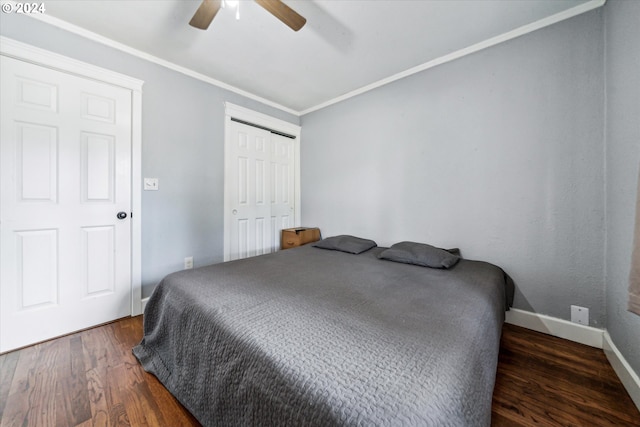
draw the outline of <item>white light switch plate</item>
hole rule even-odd
[[[145,191],[154,191],[158,190],[158,179],[156,178],[144,178],[143,183],[144,187],[143,187]]]

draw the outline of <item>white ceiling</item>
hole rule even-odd
[[[310,111],[343,96],[460,50],[541,20],[549,21],[550,15],[566,16],[603,4],[597,0],[293,0],[285,2],[307,19],[307,25],[295,33],[251,0],[240,1],[240,20],[236,20],[232,9],[221,9],[206,32],[187,25],[199,4],[200,0],[50,0],[45,3],[47,17],[53,17],[225,84],[298,114]]]

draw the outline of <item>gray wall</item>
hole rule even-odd
[[[640,317],[626,311],[635,209],[636,189],[640,159],[640,28],[640,1],[629,1],[609,0],[605,6],[606,38],[606,202],[606,274],[605,279],[607,318],[606,327],[615,344],[635,371],[640,374]]]
[[[605,308],[603,280],[604,202],[603,136],[604,132],[603,11],[597,10],[395,82],[349,100],[303,116],[302,181],[302,225],[320,227],[324,236],[346,233],[374,239],[383,247],[405,239],[447,247],[460,247],[465,258],[488,260],[503,267],[515,280],[517,287],[515,307],[568,320],[572,303],[590,308],[591,326],[605,327]]]
[[[22,15],[3,15],[1,19],[0,34],[7,37],[144,80],[142,106],[142,176],[159,178],[159,192],[142,192],[142,267],[143,297],[148,296],[161,278],[168,273],[183,268],[183,257],[194,256],[195,267],[223,261],[223,196],[224,102],[228,101],[299,125],[299,118],[294,116],[117,50],[75,35]]]

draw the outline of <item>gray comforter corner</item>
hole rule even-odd
[[[461,260],[452,270],[437,270],[376,259],[379,247],[357,256],[305,246],[272,254],[174,273],[166,277],[156,288],[144,312],[144,338],[133,351],[145,369],[155,375],[204,426],[489,426],[502,323],[508,294],[505,274],[500,268],[484,262]]]

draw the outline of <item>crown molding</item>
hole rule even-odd
[[[355,90],[305,110],[299,112],[299,115],[304,115],[343,101],[404,78],[429,69],[455,60],[482,50],[524,35],[573,17],[603,6],[607,0],[592,0],[577,6],[566,10],[486,40],[437,58],[427,62]]]
[[[205,75],[190,69],[171,62],[103,36],[52,16],[44,14],[31,14],[30,17],[90,40],[121,51],[144,60],[151,62],[177,72],[193,78],[229,91],[269,106],[294,115],[299,116],[299,112],[267,99]]]
[[[159,65],[196,79],[213,85],[288,113],[299,117],[330,106],[404,78],[463,57],[543,28],[603,6],[607,0],[592,0],[582,4],[499,35],[440,57],[398,73],[309,108],[298,111],[223,82],[174,63],[170,62],[111,39],[46,14],[33,14],[28,16],[72,33]]]

